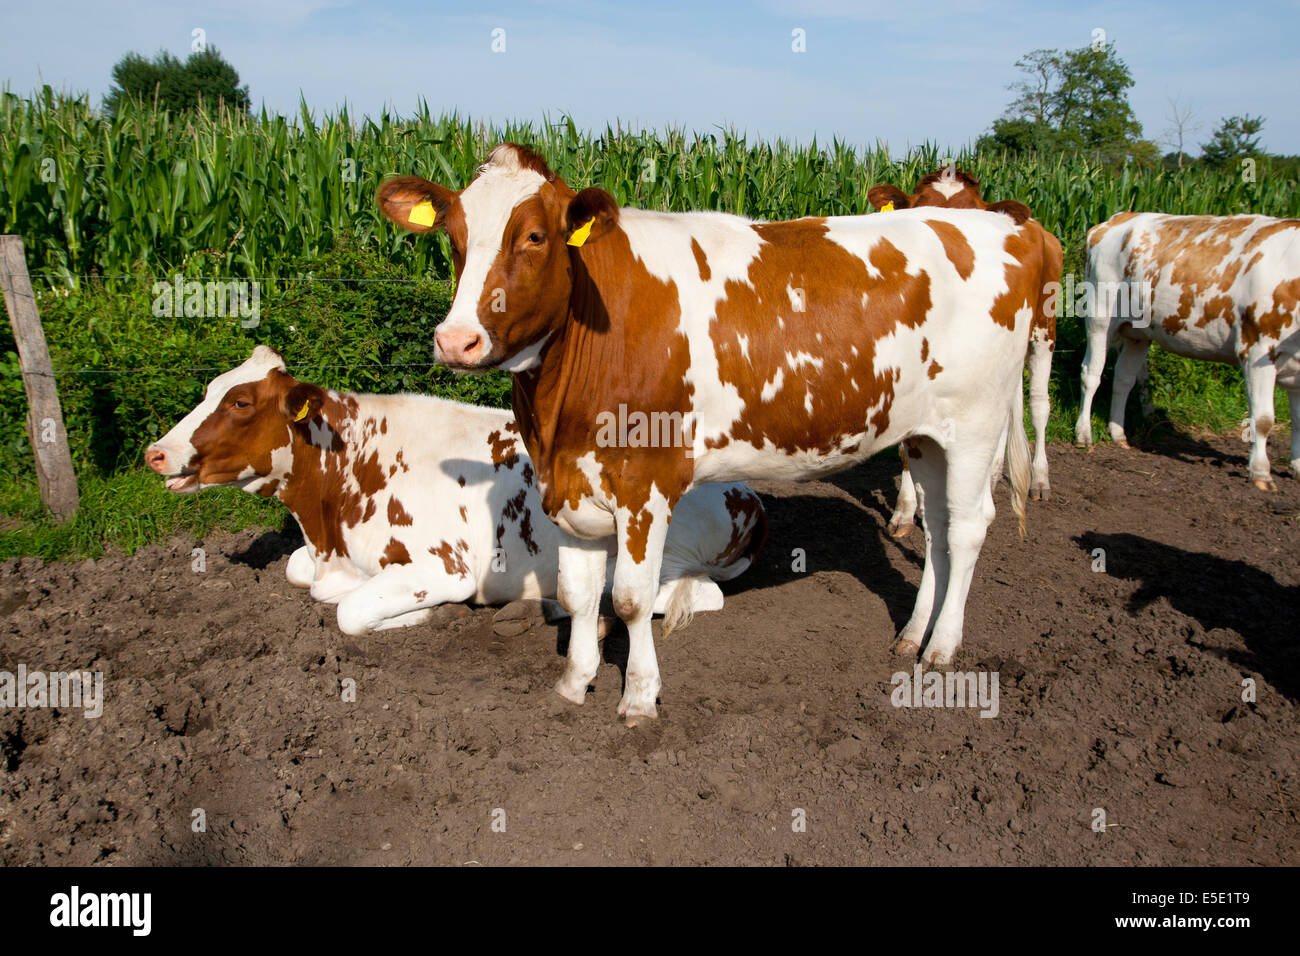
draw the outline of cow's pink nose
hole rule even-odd
[[[464,329],[450,329],[437,332],[435,336],[439,360],[447,364],[468,366],[477,364],[483,358],[483,338],[480,332]]]
[[[167,455],[164,450],[155,446],[150,446],[145,453],[145,460],[147,465],[157,474],[165,474],[167,471]]]

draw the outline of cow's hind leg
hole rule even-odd
[[[439,566],[417,563],[402,565],[391,565],[342,598],[337,604],[337,619],[340,630],[349,635],[358,635],[369,631],[419,624],[428,617],[426,610],[440,604],[470,600],[476,592],[475,580],[469,575],[449,575]]]
[[[1050,413],[1049,385],[1054,346],[1054,341],[1045,339],[1045,333],[1035,330],[1030,348],[1029,367],[1030,414],[1035,435],[1031,482],[1029,494],[1031,499],[1048,500],[1050,492],[1048,460],[1046,451],[1047,431]]]
[[[1109,342],[1109,317],[1107,313],[1087,320],[1087,346],[1081,372],[1082,395],[1079,415],[1076,424],[1075,445],[1091,448],[1093,444],[1092,422],[1091,418],[1093,401],[1098,388],[1107,358],[1107,350]],[[1098,303],[1098,310],[1103,307]]]
[[[896,653],[916,656],[920,651],[929,630],[934,609],[942,604],[948,579],[947,494],[945,483],[945,453],[937,443],[929,438],[912,438],[913,451],[909,458],[909,468],[916,486],[918,506],[925,543],[925,563],[912,615],[898,636],[894,649]],[[989,476],[986,471],[982,481],[987,492]]]
[[[1109,430],[1112,440],[1118,445],[1125,448],[1129,447],[1124,428],[1126,405],[1130,392],[1144,369],[1150,344],[1150,340],[1132,340],[1121,337],[1121,345],[1115,368],[1110,413]]]
[[[583,704],[589,684],[595,679],[600,663],[598,640],[600,598],[603,594],[608,554],[602,543],[567,536],[559,548],[558,579],[558,600],[571,617],[568,657],[565,672],[554,688],[560,696],[576,704]]]
[[[948,552],[947,581],[931,634],[922,654],[922,660],[929,666],[948,667],[962,640],[965,606],[975,566],[995,510],[987,478],[991,450],[965,447],[949,449],[945,481],[947,510],[943,515],[935,515],[935,524],[946,521],[946,536]]]
[[[1276,380],[1276,368],[1266,354],[1260,354],[1251,361],[1244,362],[1243,366],[1250,417],[1253,427],[1253,436],[1250,464],[1251,479],[1259,490],[1276,491],[1278,487],[1272,477],[1267,450],[1267,439],[1274,423],[1274,388]],[[1292,409],[1296,405],[1292,400]]]
[[[617,520],[618,547],[612,592],[614,609],[627,627],[629,642],[624,691],[617,712],[633,726],[641,719],[657,717],[656,702],[661,685],[652,629],[653,611],[657,593],[670,512],[665,501],[657,496],[653,496],[646,506],[635,515],[621,514]]]
[[[887,531],[891,536],[902,537],[908,534],[912,529],[917,506],[917,500],[915,486],[910,473],[906,444],[900,444],[899,453],[902,464],[902,472],[896,505],[888,524]]]

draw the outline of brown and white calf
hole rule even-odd
[[[1022,420],[1022,366],[1043,270],[1042,238],[1009,216],[983,211],[928,208],[878,215],[762,222],[714,212],[668,213],[621,208],[599,187],[575,193],[533,151],[509,143],[496,148],[471,183],[457,193],[416,176],[389,180],[377,192],[379,207],[393,222],[417,232],[446,228],[459,281],[452,307],[435,335],[438,360],[463,372],[503,367],[514,372],[513,405],[539,481],[544,509],[572,538],[561,545],[559,599],[574,616],[568,667],[556,690],[580,703],[599,666],[595,614],[605,575],[603,538],[617,536],[613,605],[628,626],[630,642],[621,715],[654,717],[660,682],[649,616],[669,525],[683,497],[697,482],[752,478],[813,479],[841,470],[906,439],[926,535],[926,563],[912,616],[896,647],[935,664],[947,664],[961,641],[964,607],[975,563],[994,511],[988,476],[997,450],[1008,445],[1014,507],[1022,519],[1029,480],[1029,451]],[[662,416],[683,424],[676,441],[602,440],[602,420],[632,412]]]
[[[1038,229],[1045,252],[1044,271],[1040,281],[1042,291],[1033,319],[1028,350],[1030,413],[1035,435],[1030,497],[1046,500],[1050,493],[1048,461],[1046,451],[1046,430],[1050,414],[1049,385],[1056,339],[1057,297],[1050,295],[1051,284],[1059,282],[1063,260],[1061,242],[1039,223],[1031,219],[1027,227]],[[913,194],[908,195],[892,184],[879,184],[869,189],[868,198],[877,210],[909,209],[925,206],[1003,211],[1015,216],[1029,217],[1029,209],[1017,201],[987,202],[981,197],[979,181],[968,172],[949,166],[922,177]],[[912,525],[916,507],[915,491],[908,467],[906,448],[904,444],[900,449],[903,471],[896,508],[887,527],[894,536],[907,535]],[[1001,459],[996,462],[994,482],[1000,477]]]
[[[1251,215],[1215,217],[1123,212],[1090,229],[1087,239],[1086,288],[1096,291],[1088,323],[1087,348],[1082,370],[1083,398],[1076,429],[1076,443],[1092,446],[1091,408],[1112,339],[1122,342],[1115,368],[1109,426],[1112,439],[1125,447],[1124,414],[1128,395],[1143,370],[1149,345],[1154,341],[1169,351],[1192,358],[1239,365],[1245,378],[1252,448],[1249,463],[1251,480],[1262,490],[1276,490],[1267,455],[1267,438],[1274,424],[1274,386],[1288,390],[1292,428],[1290,464],[1300,474],[1300,297],[1300,220]],[[1116,308],[1133,302],[1141,308]]]
[[[339,628],[349,634],[421,623],[437,604],[452,602],[502,603],[517,599],[553,597],[557,590],[559,531],[543,513],[530,463],[511,412],[411,394],[381,395],[341,393],[293,379],[278,351],[260,345],[242,365],[213,379],[199,405],[145,453],[148,465],[178,494],[213,486],[231,486],[283,501],[299,523],[306,543],[288,561],[287,578],[322,601],[336,603]],[[729,580],[747,569],[766,535],[766,517],[759,497],[744,484],[709,484],[698,487],[680,503],[680,518],[668,536],[653,610],[667,614],[666,628],[685,622],[695,611],[720,609],[723,596],[715,581]]]

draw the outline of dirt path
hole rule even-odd
[[[353,640],[335,629],[332,612],[283,580],[292,535],[248,533],[206,541],[207,571],[193,573],[190,541],[72,566],[10,561],[0,569],[0,668],[102,670],[107,700],[98,720],[70,710],[0,709],[0,863],[767,863],[1279,864],[1300,861],[1300,623],[1300,482],[1284,472],[1272,497],[1250,488],[1241,443],[1183,439],[1150,452],[1052,447],[1053,500],[1031,506],[1028,541],[1018,542],[1004,487],[972,590],[959,669],[998,673],[999,715],[984,720],[975,709],[894,708],[890,675],[912,666],[888,653],[920,578],[920,531],[897,543],[881,536],[897,477],[897,461],[875,461],[830,483],[762,486],[773,530],[759,568],[728,587],[727,606],[658,645],[665,682],[658,723],[630,730],[615,719],[621,672],[608,662],[582,709],[553,695],[565,630],[541,622],[514,639],[494,636],[492,609],[442,608],[435,623]],[[608,661],[627,653],[617,634],[605,642]],[[1242,702],[1243,677],[1256,681],[1257,703]],[[356,680],[356,703],[341,700],[342,680]],[[206,832],[191,831],[194,808],[205,812]],[[806,572],[792,571],[794,549],[806,551]],[[1104,551],[1106,572],[1093,571],[1095,549]],[[1109,827],[1091,828],[1099,807]]]

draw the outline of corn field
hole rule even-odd
[[[446,240],[415,243],[380,219],[372,202],[376,186],[390,174],[418,174],[456,188],[467,183],[491,146],[506,139],[536,147],[572,186],[602,185],[624,204],[667,210],[716,209],[767,219],[869,212],[867,189],[876,182],[893,182],[906,190],[948,157],[932,143],[895,158],[885,147],[864,148],[836,140],[828,145],[750,142],[731,131],[689,134],[677,129],[652,133],[609,128],[597,135],[579,132],[571,121],[493,126],[453,115],[431,116],[426,103],[411,119],[387,114],[356,120],[345,110],[316,119],[304,106],[297,117],[224,113],[175,115],[127,107],[110,120],[91,107],[88,99],[62,96],[46,88],[33,99],[0,91],[0,231],[24,236],[31,270],[71,284],[80,276],[167,271],[201,261],[204,268],[235,276],[275,276],[291,262],[309,261],[344,234],[390,259],[413,276],[450,275]],[[1174,213],[1295,215],[1300,209],[1300,189],[1291,179],[1263,174],[1252,184],[1235,172],[1115,168],[1079,155],[1012,158],[964,152],[953,158],[982,181],[986,198],[1022,200],[1067,246],[1067,266],[1076,259],[1088,227],[1123,209],[1157,210]]]

